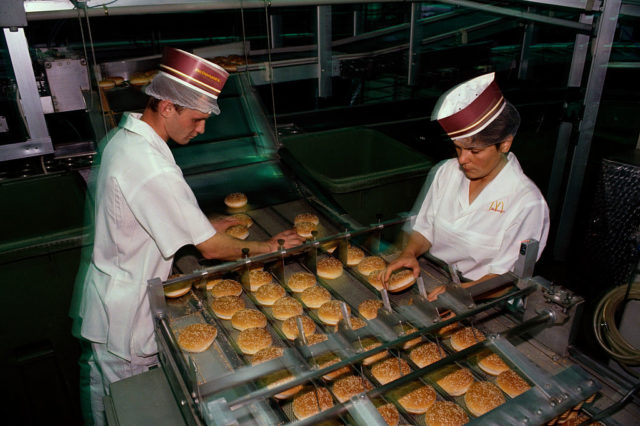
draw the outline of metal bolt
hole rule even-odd
[[[582,392],[582,387],[580,386],[578,386],[577,389],[578,392]]]
[[[542,415],[542,411],[541,409],[537,409],[536,412],[537,415]]]
[[[180,403],[182,406],[186,405],[186,400],[181,400]]]
[[[526,417],[522,419],[522,422],[526,424],[529,423],[529,418],[526,418]]]

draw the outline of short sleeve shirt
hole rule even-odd
[[[147,124],[140,120],[140,114],[127,113],[120,122],[118,130],[111,135],[103,150],[96,180],[95,197],[95,238],[91,262],[85,279],[84,294],[80,309],[82,320],[81,335],[89,340],[106,344],[109,351],[126,359],[133,353],[139,356],[148,356],[156,352],[152,321],[147,294],[147,280],[157,277],[165,280],[169,274],[174,255],[179,248],[188,244],[199,244],[214,236],[215,230],[200,208],[192,191],[186,182],[166,142]]]
[[[437,172],[418,213],[414,229],[425,237],[431,244],[430,254],[454,266],[467,278],[474,280],[491,273],[501,274],[512,270],[517,260],[521,241],[534,238],[539,241],[538,259],[545,246],[549,229],[549,211],[544,198],[537,187],[523,172],[514,154],[509,152],[507,163],[500,172],[482,191],[473,202],[469,203],[469,181],[460,169],[457,159],[452,159],[444,163]]]

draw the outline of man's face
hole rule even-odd
[[[204,133],[206,119],[209,118],[210,114],[206,114],[196,110],[184,108],[179,111],[174,106],[172,113],[167,117],[166,124],[166,129],[169,137],[177,143],[181,145],[185,145],[193,138],[199,134]]]
[[[468,179],[473,180],[483,179],[489,176],[493,177],[498,172],[503,156],[510,149],[510,142],[506,141],[496,145],[482,146],[478,146],[469,138],[464,138],[453,141],[456,150],[458,161],[463,172]]]

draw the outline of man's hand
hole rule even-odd
[[[209,220],[217,232],[223,232],[233,225],[237,225],[241,223],[238,219],[231,216],[219,216]]]
[[[297,234],[295,230],[291,229],[279,233],[273,236],[268,242],[271,252],[278,250],[278,240],[280,239],[284,240],[284,248],[286,249],[298,246],[304,243],[305,239]]]
[[[420,269],[419,264],[416,258],[412,256],[401,256],[389,264],[385,270],[381,271],[378,277],[379,277],[386,289],[389,278],[394,271],[404,267],[412,270],[415,278],[419,277]]]

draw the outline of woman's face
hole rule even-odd
[[[511,135],[501,143],[482,147],[475,145],[471,138],[466,138],[458,139],[453,141],[461,169],[467,178],[471,180],[492,179],[498,174],[504,164],[505,154],[509,151],[513,138]]]

